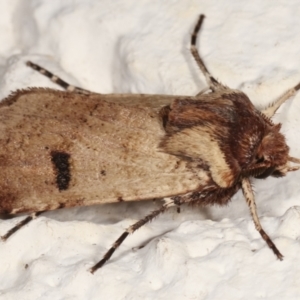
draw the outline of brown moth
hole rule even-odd
[[[283,95],[271,106],[262,111],[257,110],[243,92],[231,89],[220,83],[208,72],[196,48],[196,38],[205,16],[201,15],[191,37],[191,53],[206,78],[210,92],[202,92],[195,96],[150,95],[138,94],[98,94],[72,86],[35,64],[28,62],[29,66],[47,76],[67,91],[61,91],[45,88],[33,88],[16,91],[0,103],[0,214],[33,213],[1,237],[3,241],[35,217],[45,211],[66,207],[81,206],[122,201],[134,201],[158,198],[165,200],[165,204],[128,228],[115,242],[100,262],[89,270],[93,273],[107,261],[128,235],[171,207],[187,203],[203,205],[226,204],[239,189],[243,191],[256,228],[280,261],[283,256],[262,228],[257,213],[250,178],[280,177],[300,168],[290,163],[300,163],[299,159],[289,156],[289,149],[280,130],[281,125],[272,123],[271,118],[280,106],[300,89],[300,83]]]

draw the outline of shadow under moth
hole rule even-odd
[[[206,79],[209,89],[194,96],[153,95],[139,94],[98,94],[68,84],[48,71],[29,61],[27,65],[40,72],[65,89],[61,91],[47,88],[31,88],[14,92],[0,103],[0,214],[14,214],[27,212],[32,213],[1,237],[3,241],[42,212],[67,207],[82,206],[123,201],[135,201],[158,198],[166,200],[163,205],[131,226],[121,235],[98,263],[89,270],[93,273],[105,264],[127,236],[171,207],[186,204],[211,205],[216,204],[225,205],[238,190],[242,189],[256,228],[280,261],[284,257],[260,225],[250,178],[282,177],[288,173],[299,169],[300,159],[289,156],[289,149],[280,130],[281,125],[272,123],[271,118],[280,106],[300,89],[300,83],[281,96],[269,107],[261,111],[257,110],[246,95],[241,91],[231,89],[220,83],[209,73],[196,48],[197,35],[204,18],[201,14],[191,38],[191,53]]]

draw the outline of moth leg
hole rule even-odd
[[[2,237],[1,235],[1,240],[4,241],[5,241],[13,234],[21,228],[37,217],[44,212],[40,211],[42,212],[37,212],[33,213],[18,223],[4,235]]]
[[[28,62],[27,60],[26,65],[37,71],[43,75],[47,77],[53,82],[57,84],[67,91],[74,92],[82,94],[89,94],[93,93],[89,91],[69,84],[60,78],[49,71],[45,69],[40,66],[29,61]]]
[[[197,37],[199,31],[203,22],[205,16],[201,14],[192,34],[191,39],[191,47],[190,49],[193,56],[198,66],[201,70],[205,77],[210,89],[213,91],[222,90],[226,89],[226,87],[221,84],[211,75],[200,56],[200,55],[196,47]]]
[[[127,237],[128,235],[133,233],[147,223],[151,221],[156,217],[167,210],[170,207],[175,205],[173,200],[171,200],[158,209],[154,211],[129,227],[122,234],[114,243],[111,248],[107,251],[101,260],[91,268],[89,270],[92,274],[98,269],[102,267],[110,258],[115,251],[123,242]]]
[[[279,260],[283,260],[283,256],[279,251],[275,245],[270,238],[263,229],[261,225],[257,214],[256,205],[252,188],[250,182],[248,178],[243,178],[242,181],[242,190],[244,195],[246,199],[246,201],[250,209],[251,215],[255,225],[255,227],[265,241],[272,250]]]
[[[261,112],[269,118],[270,118],[274,115],[280,106],[287,100],[291,97],[295,95],[300,89],[300,83],[297,84],[297,85],[290,89],[281,96],[271,105]]]

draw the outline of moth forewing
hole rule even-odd
[[[0,213],[31,212],[58,209],[58,208],[121,201],[130,201],[168,197],[193,191],[207,186],[209,176],[203,171],[196,172],[188,166],[189,162],[159,150],[158,146],[164,134],[160,113],[161,103],[168,102],[170,97],[158,96],[150,97],[152,101],[148,107],[142,103],[141,99],[134,104],[128,104],[129,96],[120,96],[121,100],[114,95],[105,95],[95,94],[85,95],[63,92],[47,89],[31,89],[14,93],[0,104],[0,130],[1,142],[0,155],[2,164],[0,178]]]
[[[17,230],[43,211],[65,207],[89,205],[121,201],[131,201],[160,198],[166,201],[162,207],[152,212],[131,226],[121,235],[98,263],[89,270],[93,273],[107,261],[128,235],[155,218],[172,206],[186,203],[203,205],[226,204],[241,187],[257,229],[278,258],[283,257],[264,230],[259,221],[254,197],[249,178],[281,177],[290,171],[298,170],[299,166],[289,165],[300,160],[289,156],[289,149],[280,130],[280,124],[275,124],[270,120],[280,105],[300,89],[300,83],[279,98],[272,106],[262,112],[258,111],[243,92],[231,89],[220,83],[209,73],[196,48],[197,35],[204,18],[201,14],[191,38],[191,52],[207,81],[209,93],[199,93],[196,97],[184,96],[111,94],[107,95],[97,94],[68,84],[48,71],[31,62],[27,65],[48,77],[69,92],[35,88],[15,92],[0,104],[0,212],[11,214],[22,212],[34,212],[1,238],[6,239]]]

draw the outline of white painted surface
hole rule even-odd
[[[147,202],[114,204],[94,207],[70,209],[47,213],[25,227],[0,246],[0,299],[244,299],[300,299],[300,208],[294,207],[300,204],[300,171],[281,179],[254,180],[258,210],[262,224],[285,257],[283,262],[278,261],[255,230],[243,197],[239,192],[228,207],[198,208],[183,207],[181,215],[171,210],[129,237],[115,254],[110,262],[92,276],[87,270],[99,259],[126,227],[158,207],[158,203]],[[199,48],[209,69],[222,82],[233,88],[243,89],[258,107],[265,106],[286,90],[300,81],[300,17],[300,1],[233,1],[209,1],[187,0],[183,1],[133,0],[122,1],[94,0],[46,1],[0,0],[0,97],[5,97],[13,90],[33,86],[56,87],[52,82],[25,66],[27,59],[42,65],[71,83],[101,93],[157,93],[194,95],[205,86],[204,80],[194,63],[189,52],[190,34],[200,13],[207,15],[200,37]],[[300,157],[299,127],[300,94],[281,108],[275,118],[275,122],[283,122],[282,132],[286,135],[292,155]],[[0,234],[3,234],[23,217],[0,222]]]

